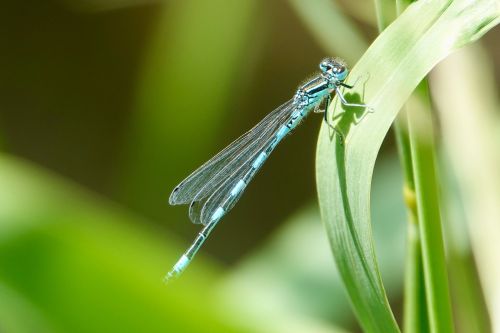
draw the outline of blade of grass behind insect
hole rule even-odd
[[[500,178],[498,173],[500,162],[498,130],[500,122],[498,115],[499,104],[498,97],[498,87],[494,81],[493,66],[479,44],[454,54],[438,66],[432,77],[432,86],[438,111],[442,120],[441,124],[445,147],[450,159],[463,200],[463,208],[466,217],[471,243],[491,320],[493,333],[500,331],[500,269],[498,263],[498,253],[500,253],[500,205]]]
[[[392,0],[376,0],[374,1],[377,26],[379,33],[385,29],[396,17],[396,3]]]
[[[353,23],[343,14],[338,6],[335,2],[327,0],[312,0],[308,1],[296,0],[288,0],[295,11],[311,31],[318,42],[330,55],[335,55],[343,58],[349,63],[355,63],[361,56],[368,46],[363,36]],[[347,45],[344,40],[350,40]],[[330,33],[335,30],[335,34]]]
[[[346,140],[343,145],[339,136],[332,137],[328,127],[323,124],[319,138],[317,156],[317,184],[322,217],[326,225],[336,262],[362,327],[367,332],[399,332],[388,302],[378,269],[372,241],[370,221],[370,186],[375,160],[383,139],[396,115],[417,85],[434,66],[456,48],[478,38],[498,22],[499,14],[497,8],[489,1],[474,1],[457,0],[447,1],[418,2],[412,5],[381,34],[353,69],[351,77],[366,77],[365,82],[360,83],[345,96],[350,100],[362,100],[375,109],[375,113],[368,113],[360,123],[354,124],[355,109],[349,109],[339,121],[338,128],[344,133]],[[333,103],[329,110],[330,114],[337,114],[342,111],[340,103]]]
[[[255,31],[250,25],[257,3],[249,0],[231,2],[223,1],[185,0],[178,2],[166,3],[162,5],[156,29],[153,34],[140,77],[137,95],[137,106],[130,123],[121,171],[118,176],[118,189],[120,197],[135,208],[157,217],[161,216],[160,212],[167,208],[168,194],[172,186],[185,176],[185,171],[194,168],[199,162],[208,157],[206,152],[213,150],[214,134],[220,126],[232,96],[231,84],[239,71],[240,60],[244,53],[245,42],[248,36]]]
[[[458,332],[468,332],[487,333],[492,332],[489,316],[479,279],[468,233],[466,214],[464,208],[467,204],[461,196],[455,172],[446,153],[441,151],[439,162],[440,175],[445,191],[443,198],[443,223],[449,275],[451,297],[453,308],[455,326]]]
[[[410,98],[409,103],[408,124],[413,166],[416,199],[418,215],[418,224],[422,247],[422,259],[424,275],[427,309],[429,320],[430,332],[454,332],[444,246],[441,217],[440,200],[438,190],[438,181],[436,171],[434,128],[431,110],[431,104],[426,79],[419,84],[416,93],[420,94],[420,99]]]
[[[374,8],[374,2],[371,0],[362,0],[356,1],[342,0],[338,0],[339,4],[341,4],[343,12],[344,11],[350,16],[358,21],[362,22],[370,26],[375,27],[376,25],[376,18],[373,14],[375,9]]]

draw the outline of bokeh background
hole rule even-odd
[[[292,95],[297,86],[315,71],[320,60],[329,55],[301,17],[296,1],[211,1],[71,0],[23,1],[3,0],[0,12],[0,285],[0,332],[338,332],[359,330],[335,269],[317,209],[314,169],[316,139],[322,116],[314,115],[278,148],[232,212],[222,221],[182,279],[164,286],[162,277],[190,243],[200,227],[189,223],[186,206],[169,207],[168,196],[178,182]],[[401,174],[392,135],[387,136],[375,171],[372,205],[375,238],[384,280],[396,313],[400,317],[403,276],[406,216],[401,195]],[[337,2],[342,14],[356,26],[361,37],[370,43],[377,35],[371,1],[348,2]],[[499,29],[488,33],[482,41],[499,77]],[[346,54],[350,54],[351,39],[345,38]]]

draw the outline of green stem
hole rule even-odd
[[[446,333],[453,332],[453,325],[443,240],[438,189],[435,166],[434,135],[432,122],[431,107],[427,84],[424,79],[416,89],[421,95],[419,101],[426,104],[418,108],[418,112],[408,112],[408,124],[415,184],[417,209],[419,220],[419,228],[422,245],[422,258],[426,291],[426,296],[430,327],[430,333]]]
[[[396,118],[395,122],[393,123],[393,127],[397,145],[399,158],[403,169],[404,180],[405,200],[407,194],[413,193],[414,197],[415,186],[414,181],[412,157],[411,153],[410,140],[408,130],[408,120],[405,107],[404,106]],[[415,206],[406,200],[407,207],[410,210]]]
[[[418,217],[415,198],[415,187],[413,170],[412,155],[408,130],[408,120],[406,112],[407,107],[403,107],[393,123],[393,127],[398,149],[398,153],[404,176],[403,194],[408,211],[407,244],[407,254],[405,270],[404,310],[403,317],[404,332],[409,333],[423,333],[429,331],[427,312],[426,314],[425,285],[423,275],[421,248],[421,242],[418,230]],[[394,6],[390,9],[380,0],[375,0],[376,15],[379,32],[386,28],[390,14],[388,11],[394,9]],[[398,16],[410,2],[406,0],[396,0],[396,12]]]
[[[404,196],[408,211],[407,242],[407,254],[405,270],[404,306],[403,319],[404,333],[422,333],[429,332],[429,325],[426,307],[425,288],[425,283],[423,274],[422,251],[421,239],[419,234],[418,225],[418,216],[416,203],[415,184],[408,126],[407,107],[404,107],[398,115],[393,125],[395,135],[400,159],[404,172]],[[396,8],[397,16],[401,14],[411,1],[405,0],[396,0]]]
[[[428,320],[426,309],[425,288],[423,273],[421,246],[421,240],[418,229],[418,219],[412,158],[408,128],[408,120],[406,112],[407,107],[401,110],[396,119],[393,126],[398,148],[398,152],[404,173],[404,197],[408,212],[407,241],[407,253],[405,271],[404,310],[403,317],[404,333],[423,333],[429,331]]]
[[[405,297],[404,302],[403,325],[405,333],[423,333],[429,331],[428,317],[426,308],[425,287],[423,272],[421,249],[421,240],[419,234],[418,225],[411,216],[408,224],[407,245],[407,257],[405,271]]]

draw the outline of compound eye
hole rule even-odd
[[[331,71],[333,67],[332,66],[330,62],[328,61],[324,61],[320,63],[320,68],[323,72],[327,72]]]
[[[333,72],[336,74],[339,74],[345,71],[345,67],[343,66],[336,66],[333,68]]]

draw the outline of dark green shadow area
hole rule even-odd
[[[335,162],[337,167],[339,183],[338,185],[340,189],[344,218],[350,237],[345,240],[351,239],[357,255],[362,263],[362,267],[367,277],[372,288],[376,289],[377,284],[370,272],[370,268],[368,260],[364,255],[362,244],[356,229],[348,194],[346,164],[346,148],[348,144],[345,140],[348,136],[351,129],[362,121],[368,114],[373,112],[366,107],[354,106],[348,106],[341,104],[341,112],[333,116],[333,122],[337,121],[335,125],[335,131],[331,131],[330,136],[331,141],[335,136]],[[360,94],[358,93],[344,93],[344,96],[348,103],[364,104]],[[363,83],[363,96],[366,82]],[[336,103],[340,103],[338,98]],[[349,279],[354,277],[344,277]],[[335,135],[336,132],[341,134]]]
[[[337,134],[336,139],[336,152],[335,150],[336,164],[338,173],[339,185],[345,222],[355,249],[358,256],[362,263],[362,268],[369,279],[370,286],[375,289],[377,285],[377,281],[373,280],[373,276],[370,272],[369,264],[366,258],[365,258],[361,241],[355,227],[355,223],[352,212],[348,194],[345,157],[346,147],[346,143],[342,144],[341,138]],[[355,113],[351,118],[350,111],[343,114],[347,116],[340,121],[345,121],[346,126],[345,128],[350,129],[354,121],[348,122],[347,120],[355,119]],[[361,110],[359,114],[363,114],[364,112],[363,108],[355,107],[349,107],[349,108]],[[351,99],[346,93],[346,99],[350,102],[355,99]],[[345,276],[344,278],[354,279],[354,276]],[[359,94],[356,94],[358,98],[355,103],[360,102]],[[349,242],[349,237],[344,240]]]
[[[372,113],[366,108],[355,106],[346,106],[342,104],[341,107],[343,112],[333,116],[333,121],[340,119],[336,126],[340,130],[341,130],[345,137],[347,137],[349,132],[353,125],[359,124],[364,118],[367,114]],[[363,102],[359,93],[345,93],[344,96],[349,103],[355,103],[359,104]]]

